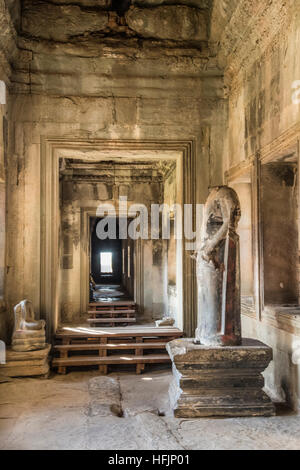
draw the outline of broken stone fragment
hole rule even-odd
[[[137,33],[144,37],[171,40],[199,41],[207,39],[207,29],[204,14],[197,9],[185,6],[174,5],[170,6],[159,6],[155,8],[131,8],[126,14],[126,20],[129,27]]]
[[[156,327],[171,326],[173,326],[175,322],[175,320],[174,319],[170,317],[167,317],[160,320],[155,321]]]
[[[86,10],[83,15],[81,8],[76,5],[34,4],[30,1],[26,1],[23,8],[22,27],[22,31],[30,36],[42,38],[55,41],[68,41],[74,36],[78,36],[94,32],[104,31],[108,24],[108,12],[101,10],[94,11],[90,10]]]

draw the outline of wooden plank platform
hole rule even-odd
[[[136,326],[121,328],[116,327],[114,328],[91,328],[88,326],[80,326],[78,327],[65,327],[57,331],[56,336],[57,339],[68,339],[70,340],[78,338],[86,339],[98,337],[109,338],[145,337],[165,337],[167,338],[172,337],[173,339],[182,337],[183,333],[180,329],[173,327],[150,327]]]
[[[66,367],[75,366],[82,366],[99,365],[99,371],[104,374],[107,374],[107,368],[109,365],[132,364],[136,365],[136,374],[140,374],[144,369],[146,364],[154,364],[171,363],[171,360],[168,354],[152,354],[137,356],[139,355],[130,355],[126,354],[121,356],[114,355],[110,356],[76,356],[65,358],[54,358],[52,362],[52,367],[58,367],[58,370],[65,370]]]
[[[134,323],[136,322],[136,318],[128,317],[118,318],[112,317],[108,317],[110,318],[91,318],[87,319],[88,324],[89,323],[96,324],[101,324],[101,323],[105,324],[110,323],[108,324],[119,323]]]
[[[153,354],[139,356],[131,355],[126,354],[121,356],[113,355],[104,357],[92,356],[75,356],[67,358],[57,358],[53,359],[53,366],[66,366],[71,365],[75,366],[88,365],[98,365],[103,364],[107,365],[111,364],[134,363],[132,364],[145,363],[160,363],[164,362],[168,363],[171,362],[170,358],[168,354],[152,355]]]
[[[97,326],[98,323],[109,323],[111,327],[116,323],[124,324],[133,323],[136,321],[135,315],[136,313],[136,305],[134,301],[113,301],[111,302],[97,302],[89,303],[88,315],[89,317],[87,321],[89,322],[91,326]],[[99,316],[103,316],[103,320],[98,320]],[[124,316],[128,319],[128,321],[122,320]]]
[[[157,363],[170,363],[168,354],[154,354],[152,350],[164,350],[167,342],[182,336],[182,331],[173,327],[158,328],[154,327],[130,326],[120,328],[116,327],[106,328],[91,328],[83,326],[79,327],[66,327],[56,333],[56,344],[53,351],[61,356],[53,358],[52,366],[58,369],[58,373],[66,373],[68,367],[81,365],[82,366],[98,365],[101,373],[106,374],[109,365],[124,364],[135,364],[137,375],[144,369],[146,364]],[[121,354],[123,350],[131,351],[135,351],[135,355]],[[87,352],[87,355],[73,355],[81,351]]]
[[[116,310],[110,309],[104,309],[102,310],[90,310],[89,309],[88,314],[97,315],[117,314],[135,314],[136,312],[135,310],[125,309],[120,309]]]
[[[56,345],[54,346],[54,350],[63,351],[76,351],[99,350],[121,350],[126,349],[124,350],[137,349],[165,349],[166,345],[166,342],[143,342],[138,343],[114,343],[103,344],[99,343],[85,344]]]
[[[136,305],[135,301],[130,300],[124,301],[113,301],[107,300],[109,301],[97,302],[92,302],[88,304],[89,306],[89,308],[93,309],[97,307],[104,307],[108,308],[112,306],[118,306],[116,307],[127,306],[134,306]]]

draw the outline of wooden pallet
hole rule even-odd
[[[97,302],[89,303],[89,308],[88,312],[89,318],[87,319],[88,323],[92,326],[97,326],[97,324],[103,324],[108,323],[112,328],[116,323],[120,324],[127,325],[131,323],[135,323],[136,305],[134,301],[108,301],[106,302]]]
[[[115,323],[120,323],[125,324],[134,323],[136,322],[136,318],[125,317],[123,318],[108,317],[104,318],[88,318],[87,321],[89,323],[92,325],[103,324],[109,324],[113,327]]]
[[[82,327],[66,329],[57,332],[56,337],[57,344],[54,347],[54,352],[60,355],[52,360],[52,367],[57,368],[59,373],[65,374],[68,367],[98,365],[100,372],[104,374],[108,373],[108,366],[122,364],[135,364],[136,368],[136,373],[139,374],[144,370],[146,364],[161,363],[171,363],[168,355],[165,351],[166,344],[173,339],[181,337],[182,333],[179,329],[175,328],[129,327],[121,328],[95,328],[91,329]],[[87,352],[87,355],[71,355],[82,351]],[[120,353],[123,351],[134,351],[134,354]],[[161,353],[153,352],[161,349]],[[93,352],[97,354],[93,356]]]
[[[77,356],[69,357],[66,361],[64,358],[60,358],[54,359],[52,365],[59,368],[67,366],[80,366],[99,365],[99,371],[106,375],[107,371],[107,365],[136,364],[136,373],[139,374],[144,370],[146,364],[163,363],[167,363],[171,362],[168,354],[161,354],[159,355],[149,354],[140,356],[136,355],[123,355],[121,356],[115,355],[99,357],[95,356]]]
[[[97,302],[91,302],[89,303],[89,307],[94,308],[99,308],[103,307],[105,308],[109,308],[112,306],[119,306],[119,307],[123,306],[127,307],[128,306],[136,306],[136,305],[135,301],[131,300],[125,300],[111,301],[107,300],[109,301]]]
[[[164,342],[151,342],[137,343],[131,342],[133,343],[127,342],[129,343],[111,343],[103,344],[99,343],[83,344],[57,345],[54,346],[54,350],[60,351],[75,351],[106,350],[134,350],[138,351],[148,349],[165,349],[166,343]]]

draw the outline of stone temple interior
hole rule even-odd
[[[0,354],[0,449],[161,449],[176,450],[209,449],[300,449],[300,361],[300,195],[299,176],[300,154],[300,0],[13,0],[0,0]],[[226,185],[234,189],[240,201],[241,213],[238,229],[239,240],[242,337],[261,341],[272,349],[273,359],[263,373],[265,391],[277,409],[272,417],[243,416],[177,419],[169,406],[168,390],[172,375],[169,357],[158,345],[182,337],[193,338],[197,323],[197,266],[184,240],[177,240],[174,217],[171,213],[169,239],[159,236],[108,240],[99,239],[97,228],[104,219],[99,206],[119,208],[118,214],[111,219],[118,235],[124,225],[124,200],[131,206],[144,205],[147,221],[154,205],[189,205],[193,213],[205,203],[211,187]],[[13,310],[25,298],[33,304],[39,347],[22,353],[20,336],[16,336],[15,315],[22,315],[24,304]],[[148,357],[136,343],[147,335],[156,340]],[[109,349],[119,348],[126,335],[136,345],[132,355],[126,342],[123,352],[114,355]],[[80,352],[92,338],[91,352]],[[22,322],[30,333],[30,321],[24,316]],[[125,223],[127,230],[134,217],[129,214]],[[108,347],[107,337],[120,338]],[[35,338],[24,343],[37,344]],[[87,339],[85,346],[77,338]],[[167,319],[171,326],[162,326]]]

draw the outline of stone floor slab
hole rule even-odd
[[[53,375],[49,380],[31,379],[16,379],[0,384],[0,449],[86,449],[137,450],[144,449],[155,450],[208,449],[300,449],[300,417],[290,413],[269,418],[237,418],[217,419],[213,418],[189,419],[176,419],[168,413],[168,387],[172,376],[171,372],[161,371],[144,374],[138,377],[134,374],[111,374],[103,377],[96,371],[88,372],[71,372],[65,376]]]

